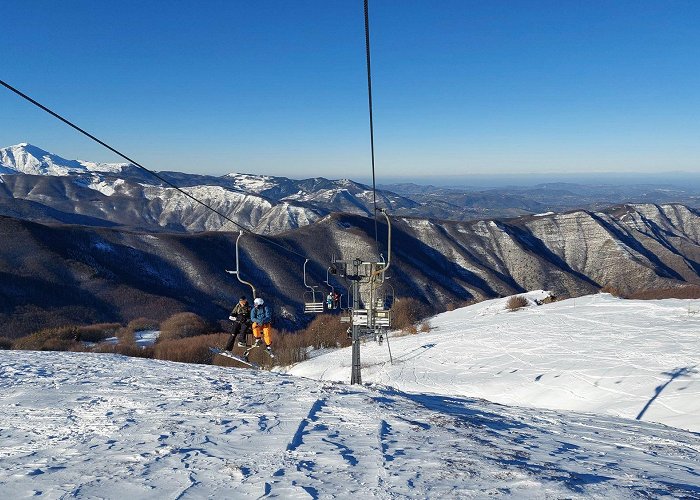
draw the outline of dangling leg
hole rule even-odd
[[[266,346],[266,350],[270,356],[274,358],[274,354],[272,352],[271,344],[272,340],[271,329],[271,324],[267,324],[263,325],[264,343],[265,341]]]
[[[229,338],[227,343],[223,350],[226,351],[232,351],[234,343],[235,338],[235,334],[232,333]]]
[[[239,340],[238,341],[238,347],[248,347],[248,345],[252,342],[249,342],[248,336],[251,332],[249,323],[243,323],[241,327],[241,336]]]
[[[241,323],[236,321],[234,324],[232,332],[227,344],[224,350],[233,352],[233,348],[236,338],[241,331],[241,327],[242,325]]]
[[[270,346],[272,341],[271,329],[271,325],[272,324],[268,323],[263,325],[262,330],[263,328],[263,333],[264,339],[266,346]]]
[[[257,323],[253,323],[253,334],[255,341],[254,345],[258,345],[261,343],[263,330],[263,325],[258,325]]]

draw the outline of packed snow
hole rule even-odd
[[[384,386],[351,386],[258,371],[147,360],[106,354],[0,351],[0,498],[263,498],[482,498],[501,495],[517,498],[599,498],[700,497],[700,435],[674,428],[615,417],[510,407],[475,399],[422,393],[408,393]]]
[[[700,315],[692,313],[698,309],[699,301],[674,299],[651,301],[623,300],[607,294],[599,294],[511,311],[506,309],[507,299],[491,300],[439,315],[429,320],[432,332],[389,339],[393,360],[391,365],[387,344],[366,343],[362,348],[362,381],[390,385],[404,391],[484,398],[502,404],[563,410],[573,410],[657,422],[700,433]],[[351,357],[349,348],[319,356],[291,368],[292,374],[323,380],[350,381]],[[527,293],[531,303],[546,296],[545,291]]]

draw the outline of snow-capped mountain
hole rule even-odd
[[[213,230],[234,230],[238,227],[190,199],[153,176],[129,164],[109,164],[65,159],[24,142],[18,145],[0,149],[0,191],[0,214],[18,216],[40,222],[56,221],[56,209],[64,215],[57,220],[68,222],[90,217],[94,224],[108,226],[118,225],[141,229],[197,232]],[[256,232],[266,234],[281,232],[315,222],[322,216],[339,211],[365,215],[373,215],[373,196],[370,187],[346,179],[333,181],[323,178],[295,180],[284,177],[260,176],[234,173],[221,177],[161,171],[160,175],[241,225]],[[398,210],[408,210],[419,205],[409,199],[387,192],[379,192],[378,201],[383,206]]]
[[[25,143],[0,149],[0,211],[0,213],[39,222],[72,221],[89,217],[93,224],[111,227],[115,225],[155,231],[183,231],[190,232],[234,229],[234,225],[191,200],[150,174],[132,165],[120,163],[110,164],[65,159],[29,144]],[[347,179],[332,180],[321,177],[297,180],[286,177],[232,173],[220,177],[164,171],[158,174],[183,189],[195,190],[210,205],[238,223],[258,233],[273,234],[316,222],[324,216],[337,211],[372,217],[374,213],[374,194],[370,186]],[[700,193],[691,190],[658,188],[647,186],[585,186],[561,184],[544,185],[529,189],[513,188],[476,191],[397,184],[376,191],[377,204],[394,215],[456,221],[510,217],[580,209],[599,211],[615,203],[641,202],[654,203],[683,202],[692,207],[700,206]]]
[[[129,164],[125,163],[100,163],[78,160],[69,160],[53,154],[27,143],[21,143],[16,145],[3,148],[0,148],[0,173],[19,173],[35,175],[63,176],[91,172],[101,172],[118,173]]]

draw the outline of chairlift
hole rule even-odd
[[[312,286],[307,284],[306,275],[306,266],[309,260],[307,258],[304,263],[303,272],[304,286],[310,290],[304,293],[304,314],[315,314],[324,312],[324,304],[323,300],[319,301],[317,299],[317,294],[322,300],[323,298],[322,293],[316,290],[319,286]]]

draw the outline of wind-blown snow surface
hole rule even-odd
[[[246,498],[250,497],[317,498],[481,497],[506,494],[519,498],[619,498],[657,496],[700,497],[700,435],[654,424],[606,417],[507,407],[479,400],[434,395],[402,393],[393,389],[325,383],[278,374],[210,366],[190,365],[97,354],[6,351],[0,353],[0,497],[199,498]]]
[[[700,315],[691,313],[700,310],[700,301],[674,299],[653,301],[621,300],[606,294],[598,294],[510,312],[505,307],[507,299],[496,299],[438,315],[429,321],[434,331],[389,340],[395,364],[390,365],[387,347],[370,342],[362,347],[363,381],[390,385],[401,390],[476,397],[504,404],[590,412],[658,422],[698,432],[700,428]],[[290,373],[323,380],[349,381],[351,354],[345,349],[323,355],[293,367]],[[540,291],[529,293],[530,299],[546,295]]]

